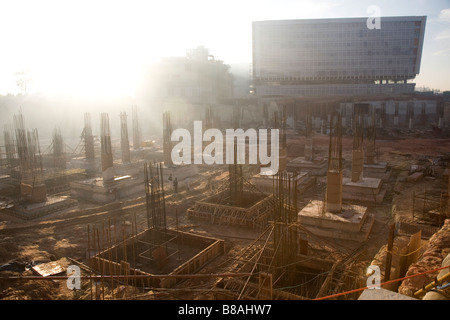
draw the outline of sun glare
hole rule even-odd
[[[28,91],[62,93],[90,97],[132,96],[142,68],[145,64],[167,55],[184,55],[186,49],[196,46],[199,35],[196,31],[201,31],[200,16],[190,15],[188,22],[183,15],[183,10],[172,11],[168,4],[150,1],[75,1],[71,2],[49,1],[12,1],[1,5],[3,12],[10,12],[0,25],[10,30],[6,39],[8,49],[6,54],[10,64],[9,71],[16,73],[23,70],[28,70],[31,80]]]

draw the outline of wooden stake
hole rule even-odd
[[[89,223],[88,225],[88,255],[89,269],[92,270],[92,263],[90,253],[90,232]],[[92,283],[92,279],[90,279],[90,287],[91,301],[93,297]],[[89,273],[90,277],[92,275],[91,270]]]
[[[395,232],[395,223],[394,223],[389,226],[389,235],[388,242],[386,260],[386,264],[385,275],[384,282],[389,281],[392,261],[392,252],[394,240]]]

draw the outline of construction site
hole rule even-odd
[[[235,99],[225,106],[194,106],[177,115],[170,108],[154,115],[164,124],[160,134],[143,137],[141,126],[147,121],[140,114],[140,106],[130,106],[131,122],[126,111],[115,114],[99,113],[100,123],[93,123],[91,113],[80,113],[79,141],[69,149],[60,130],[55,128],[50,143],[43,145],[38,130],[27,127],[26,114],[18,111],[4,129],[0,157],[0,299],[11,300],[359,300],[380,298],[398,300],[449,300],[450,235],[450,110],[448,102],[438,102],[438,112],[417,114],[410,108],[406,119],[388,115],[384,104],[371,103],[375,97],[355,98],[323,99]],[[279,169],[271,174],[260,174],[264,164],[237,161],[238,142],[234,141],[234,161],[230,163],[174,164],[171,156],[175,146],[170,134],[177,128],[185,128],[194,135],[191,120],[203,121],[203,130],[215,128],[224,134],[227,129],[262,128],[279,132]],[[375,266],[379,268],[378,291],[370,287]],[[392,96],[386,99],[398,102],[411,97]],[[246,160],[252,142],[246,139]],[[203,141],[200,152],[209,147],[209,142]],[[193,159],[199,150],[194,146],[191,155]],[[215,155],[224,151],[216,148]],[[99,136],[93,133],[98,126]]]

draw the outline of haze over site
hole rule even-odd
[[[5,0],[0,2],[2,43],[2,50],[0,54],[0,95],[24,92],[25,88],[18,86],[17,81],[21,79],[27,84],[26,91],[30,93],[39,92],[47,94],[67,94],[84,98],[103,98],[134,97],[135,88],[146,65],[164,56],[184,56],[187,49],[202,45],[208,48],[216,58],[231,66],[234,72],[240,65],[243,69],[251,63],[251,22],[262,20],[354,17],[369,17],[368,6],[375,5],[379,7],[382,16],[427,15],[427,22],[420,74],[416,79],[417,87],[427,87],[444,91],[450,89],[446,76],[450,71],[450,2],[441,0],[385,1],[355,1],[347,0],[325,1],[303,0],[247,0],[211,1],[203,0],[141,1],[137,0],[115,1],[98,0],[94,1],[22,0]]]

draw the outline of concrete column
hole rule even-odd
[[[394,126],[398,126],[399,124],[399,103],[397,102],[395,102],[394,109],[395,107],[394,112]]]
[[[115,174],[113,164],[113,158],[112,153],[111,140],[109,128],[109,119],[108,114],[102,112],[101,117],[101,158],[102,172],[103,182],[105,183],[113,181]]]
[[[22,172],[22,180],[20,184],[20,199],[30,203],[40,203],[46,201],[47,197],[46,185],[43,183],[36,183],[32,173],[30,172]]]
[[[363,154],[362,150],[353,150],[352,153],[352,181],[355,182],[359,181],[362,179],[363,167]]]
[[[305,141],[305,149],[304,153],[305,155],[305,159],[308,161],[312,161],[313,159],[313,146],[312,137],[307,137]]]
[[[339,213],[342,209],[342,171],[330,171],[330,169],[327,173],[327,178],[326,201],[326,211],[334,213]]]
[[[398,116],[394,116],[394,126],[398,126],[399,124],[399,117]]]
[[[440,130],[443,126],[443,118],[440,116],[439,115],[438,122],[438,127]]]
[[[410,117],[409,120],[409,129],[413,129],[414,127],[414,121],[413,117]]]
[[[164,163],[167,167],[173,165],[173,162],[171,157],[172,145],[171,139],[172,129],[171,120],[171,116],[169,112],[167,112],[163,114],[163,149]]]
[[[366,147],[366,160],[367,164],[374,164],[375,162],[375,147],[374,143],[368,143]]]
[[[279,151],[279,172],[282,172],[286,170],[287,160],[287,152],[286,148],[280,148]]]
[[[130,163],[131,161],[129,146],[128,132],[127,125],[127,115],[125,112],[121,112],[120,116],[121,122],[121,145],[122,159],[122,163]]]
[[[113,160],[112,153],[103,153],[102,151],[101,158],[102,170],[102,174],[103,182],[110,182],[114,180],[115,172],[114,173]],[[102,143],[108,144],[109,143],[110,145],[110,138],[108,137],[109,138],[109,142],[106,141]]]

